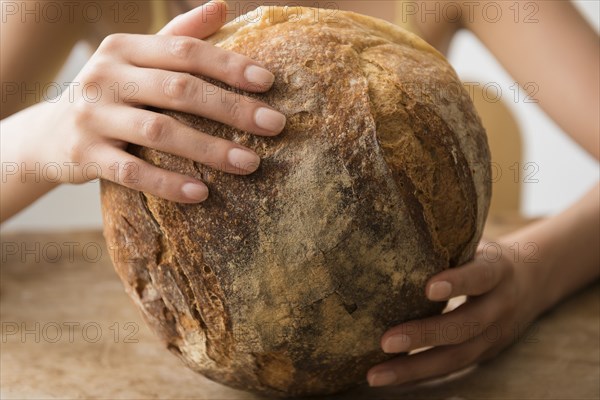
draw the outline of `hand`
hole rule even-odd
[[[248,57],[218,48],[200,40],[219,29],[225,18],[225,2],[211,2],[174,19],[157,35],[114,34],[106,38],[75,80],[78,84],[73,98],[65,94],[54,104],[46,103],[43,110],[38,107],[37,118],[48,116],[35,141],[40,153],[29,159],[75,164],[74,173],[63,174],[64,182],[79,183],[99,177],[174,201],[186,203],[202,201],[208,197],[208,188],[201,181],[153,166],[125,152],[128,142],[157,149],[193,160],[230,173],[247,174],[257,170],[260,160],[254,152],[238,144],[197,131],[170,117],[141,108],[147,106],[186,112],[215,120],[258,135],[271,136],[281,132],[286,121],[283,115],[262,102],[221,89],[191,75],[198,74],[212,78],[247,91],[260,92],[270,89],[274,75]],[[89,101],[99,93],[98,100]],[[88,96],[82,88],[88,88]]]
[[[516,263],[508,256],[514,254],[506,247],[493,242],[493,246],[480,247],[473,261],[460,267],[443,271],[430,279],[426,286],[427,297],[433,301],[445,301],[465,294],[469,299],[456,309],[441,315],[420,320],[407,322],[390,329],[382,336],[381,347],[387,353],[403,353],[426,347],[433,348],[408,355],[404,354],[373,367],[366,376],[371,386],[399,385],[445,375],[473,364],[493,357],[521,335],[541,310],[539,297],[532,266],[526,262]]]

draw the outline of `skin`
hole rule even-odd
[[[272,74],[247,57],[214,47],[200,40],[219,29],[226,8],[224,3],[214,3],[209,6],[194,10],[169,24],[157,35],[111,34],[104,39],[90,60],[75,79],[82,87],[93,85],[101,88],[102,95],[97,103],[87,100],[84,90],[76,90],[74,96],[61,96],[59,101],[42,103],[26,109],[3,122],[2,159],[7,160],[22,160],[30,171],[38,162],[42,165],[53,162],[62,165],[76,165],[71,172],[61,174],[61,182],[79,183],[100,177],[177,202],[197,202],[208,198],[207,186],[189,177],[157,168],[124,152],[127,143],[134,143],[155,148],[193,159],[231,173],[246,174],[255,171],[260,161],[255,153],[241,146],[189,128],[171,118],[140,109],[141,104],[193,113],[219,121],[258,135],[277,135],[285,126],[285,117],[266,104],[232,94],[187,73],[201,74],[248,91],[264,91],[270,87],[274,78]],[[6,218],[57,184],[49,183],[42,185],[22,179],[20,174],[14,174],[2,186],[2,219]],[[14,46],[8,51],[12,57],[28,48]],[[47,126],[53,126],[53,140],[47,140]],[[26,143],[47,143],[43,148],[27,146]],[[25,124],[34,127],[25,133],[19,128]],[[110,90],[116,81],[121,91]],[[136,82],[130,92],[125,83]],[[20,81],[10,76],[2,82]],[[36,177],[32,175],[26,178],[36,181]],[[3,35],[3,42],[12,40]]]
[[[382,349],[389,353],[401,353],[399,357],[374,367],[368,373],[367,379],[372,386],[405,384],[443,375],[491,358],[516,340],[536,317],[599,276],[600,257],[597,247],[600,240],[600,208],[599,187],[595,186],[578,202],[560,214],[533,224],[496,240],[503,251],[499,259],[478,253],[473,261],[460,267],[445,271],[431,278],[425,288],[428,298],[433,301],[445,301],[455,296],[468,295],[467,302],[451,312],[423,320],[404,323],[387,331],[381,339]],[[447,51],[448,37],[461,28],[469,29],[481,40],[518,82],[536,82],[540,90],[533,96],[540,105],[581,147],[598,160],[600,150],[598,112],[599,108],[599,56],[598,36],[568,1],[542,1],[536,3],[539,9],[536,24],[514,23],[512,18],[502,18],[496,23],[487,23],[482,13],[468,12],[469,2],[462,2],[463,17],[459,22],[434,24],[421,22],[418,26],[423,38]],[[511,2],[495,2],[502,5],[503,15],[512,17]],[[415,354],[405,355],[410,351],[430,346],[434,348]],[[536,249],[533,259],[523,256],[531,253],[532,248]],[[515,258],[515,242],[521,255]]]
[[[147,1],[138,1],[138,24],[105,18],[98,23],[86,23],[77,12],[71,23],[34,23],[11,19],[2,24],[0,70],[3,82],[50,83],[77,40],[84,40],[99,48],[74,80],[82,86],[97,83],[104,94],[96,104],[86,100],[79,89],[72,98],[64,94],[59,101],[34,104],[35,97],[6,96],[1,105],[1,161],[13,161],[28,171],[50,162],[66,166],[55,183],[38,179],[32,174],[4,174],[0,194],[0,219],[4,221],[61,183],[80,183],[100,177],[175,201],[192,203],[204,200],[209,192],[202,182],[148,165],[123,151],[129,142],[168,151],[235,174],[253,173],[260,160],[247,148],[185,127],[171,118],[140,109],[142,104],[199,114],[263,136],[277,135],[284,128],[284,116],[260,114],[267,127],[258,126],[256,116],[260,107],[275,112],[269,105],[243,99],[233,102],[229,94],[185,73],[201,74],[250,91],[268,91],[274,77],[268,72],[255,69],[250,81],[245,73],[247,66],[260,67],[260,63],[243,56],[217,49],[201,41],[232,17],[220,1],[193,10],[169,23],[158,35],[146,35],[152,15]],[[431,301],[444,301],[460,295],[468,296],[467,303],[445,314],[392,327],[381,339],[382,350],[399,356],[372,368],[366,377],[372,386],[404,384],[446,374],[492,357],[513,342],[536,317],[599,276],[600,206],[598,185],[575,204],[557,216],[549,217],[496,240],[494,248],[502,248],[501,257],[491,257],[480,251],[472,262],[436,275],[426,285],[425,291]],[[480,9],[473,9],[473,2],[464,1],[461,14],[436,21],[417,15],[414,21],[422,37],[444,53],[457,30],[468,29],[475,33],[518,82],[535,82],[540,90],[531,94],[550,117],[585,150],[598,160],[600,149],[599,118],[599,58],[598,36],[567,1],[536,1],[538,23],[522,23],[527,11],[522,9],[518,23],[513,21],[512,2],[494,2],[502,5],[504,18],[490,24],[481,11],[485,2],[478,2]],[[338,4],[345,8],[385,18],[391,15],[387,1],[346,1]],[[169,2],[173,14],[201,5],[203,1]],[[121,86],[116,98],[110,87],[116,82],[137,82],[135,96]],[[532,243],[536,251],[533,261],[524,257]],[[409,356],[407,352],[425,347],[433,347]],[[314,6],[314,1],[296,2]],[[109,8],[102,15],[113,16]],[[515,256],[515,245],[522,256]]]

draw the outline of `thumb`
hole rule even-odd
[[[175,36],[186,36],[203,39],[215,32],[225,23],[227,15],[227,3],[223,0],[213,0],[176,17],[161,29],[157,34]]]

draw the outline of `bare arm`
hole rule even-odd
[[[463,20],[463,25],[475,33],[519,83],[535,82],[539,90],[534,96],[547,114],[584,149],[598,160],[600,156],[600,129],[599,125],[600,95],[600,49],[598,36],[569,1],[537,1],[526,9],[521,8],[517,17],[513,2],[501,3],[504,17],[493,23],[486,21],[480,12],[470,13],[476,18]],[[599,242],[600,212],[599,190],[596,186],[586,196],[563,213],[528,227],[505,238],[505,242],[535,242],[540,248],[540,264],[547,273],[543,286],[545,290],[544,309],[598,276],[600,263],[597,246]]]
[[[598,111],[600,107],[600,51],[598,35],[579,13],[569,1],[540,1],[534,2],[540,10],[531,16],[539,22],[523,23],[525,11],[521,10],[520,21],[514,24],[513,15],[509,16],[508,3],[503,4],[503,12],[508,16],[495,23],[490,23],[479,17],[472,24],[465,20],[464,25],[476,34],[518,82],[536,82],[540,91],[534,96],[547,114],[566,132],[589,153],[598,160],[600,156],[600,141]]]
[[[443,52],[447,51],[449,40],[458,29],[467,28],[475,34],[514,78],[521,84],[533,81],[539,89],[532,97],[538,100],[540,106],[551,118],[585,150],[598,160],[600,156],[600,121],[598,117],[600,106],[600,51],[598,35],[569,1],[540,1],[523,3],[507,2],[477,2],[463,1],[460,21],[453,22],[442,20],[434,24],[432,18],[414,18],[422,37]],[[485,17],[486,3],[493,3],[493,9],[500,7],[501,18]],[[491,16],[497,12],[488,11]]]
[[[4,20],[1,25],[0,45],[2,50],[2,57],[0,57],[0,75],[3,93],[0,114],[1,120],[28,106],[40,101],[41,93],[29,93],[25,96],[21,94],[21,85],[32,91],[37,87],[42,88],[53,80],[75,43],[83,37],[83,26],[78,19],[73,19],[73,23],[69,23],[66,18],[61,21],[54,22],[41,16],[41,12],[27,15],[23,14],[22,4],[15,2],[3,2]],[[27,6],[34,10],[34,3]]]
[[[79,18],[61,18],[58,22],[44,17],[41,12],[36,12],[36,6],[39,11],[45,2],[24,4],[15,2],[3,2],[3,20],[1,26],[0,46],[2,54],[0,58],[0,75],[3,93],[0,110],[0,119],[4,120],[11,115],[41,101],[43,88],[49,85],[60,69],[75,43],[84,37],[84,26]],[[36,161],[27,149],[42,144],[29,142],[25,131],[33,129],[34,121],[41,119],[33,108],[27,117],[30,122],[29,126],[18,124],[13,128],[3,120],[0,151],[0,159],[2,163],[2,188],[0,195],[0,221],[4,220],[32,202],[56,186],[55,183],[39,180],[39,175],[35,177],[30,175],[27,179],[21,179],[20,170],[27,165],[33,168]],[[31,14],[24,14],[24,6],[35,11]]]

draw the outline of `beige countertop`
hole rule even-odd
[[[154,398],[219,400],[256,399],[260,397],[228,388],[202,377],[183,366],[177,358],[169,353],[145,325],[114,272],[101,233],[93,231],[50,234],[7,234],[2,237],[2,259],[0,289],[0,317],[2,328],[0,347],[0,398],[5,399],[41,398],[62,399],[150,399]],[[443,382],[430,382],[418,387],[371,389],[364,386],[347,393],[329,398],[348,399],[599,399],[600,392],[600,285],[596,283],[573,297],[540,319],[520,341],[492,361]],[[492,236],[522,223],[519,218],[492,218],[487,232]]]

